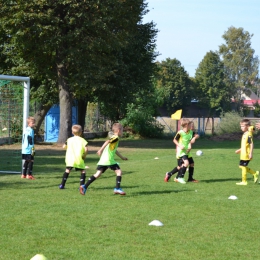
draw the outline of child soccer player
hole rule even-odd
[[[85,165],[84,160],[86,156],[88,151],[88,146],[87,148],[88,143],[85,139],[81,137],[82,131],[82,127],[79,125],[73,125],[72,128],[72,133],[74,136],[67,139],[66,143],[63,146],[63,148],[66,148],[66,156],[65,160],[66,164],[66,169],[63,175],[62,180],[62,181],[59,187],[60,189],[64,189],[65,187],[66,182],[71,171],[75,167],[76,171],[81,171],[80,184],[81,185],[85,183],[85,174],[86,176]]]
[[[254,183],[256,183],[258,179],[259,175],[259,171],[254,171],[248,167],[249,162],[253,159],[253,147],[254,149],[253,142],[253,129],[251,125],[250,127],[250,120],[246,119],[244,119],[240,121],[240,126],[243,133],[241,141],[241,148],[235,151],[235,153],[239,154],[240,152],[240,159],[239,166],[242,170],[242,181],[238,183],[235,184],[240,185],[247,185],[247,172],[251,173],[254,177]]]
[[[25,179],[35,180],[34,176],[32,174],[34,159],[35,150],[34,145],[34,132],[33,128],[35,125],[35,121],[34,117],[28,117],[27,120],[27,125],[28,125],[23,134],[22,143],[22,160],[24,161],[23,166],[21,178],[27,178]],[[29,170],[27,175],[27,170]]]
[[[119,137],[122,136],[123,132],[123,128],[121,124],[117,123],[115,123],[112,128],[113,132],[113,134],[110,138],[110,139],[105,142],[102,147],[98,150],[97,155],[101,156],[99,161],[97,164],[97,169],[96,173],[89,178],[85,185],[81,185],[80,188],[80,193],[84,196],[89,185],[93,182],[99,177],[109,168],[115,172],[116,174],[116,186],[114,189],[114,194],[126,195],[126,194],[120,187],[121,182],[122,178],[122,172],[118,164],[115,160],[114,158],[115,154],[121,158],[123,160],[128,160],[127,158],[122,156],[117,150],[119,142]]]
[[[198,181],[193,178],[194,170],[194,161],[190,151],[191,149],[191,144],[195,143],[195,140],[200,137],[199,136],[198,134],[194,133],[194,126],[193,122],[190,121],[189,124],[190,131],[192,131],[193,132],[188,149],[187,150],[188,156],[189,166],[188,170],[189,174],[188,182],[192,182],[197,183]],[[177,165],[174,169],[169,172],[166,172],[166,174],[164,180],[166,182],[168,182],[172,175],[180,171],[181,168],[183,164],[183,159],[177,157]]]

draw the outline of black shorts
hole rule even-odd
[[[33,156],[30,154],[22,154],[22,160],[24,160],[29,161],[34,160],[34,156]]]
[[[112,165],[105,166],[103,165],[99,165],[97,166],[97,170],[101,171],[103,174],[108,168],[114,171],[117,170],[121,169],[120,168],[118,164],[114,164]]]
[[[240,160],[239,165],[242,166],[247,166],[249,164],[250,160]]]
[[[189,165],[194,164],[194,162],[193,157],[189,157],[188,159],[189,163]]]
[[[75,167],[67,166],[66,165],[66,169],[68,169],[70,171]],[[76,171],[82,171],[86,169],[75,168]]]
[[[188,159],[187,155],[183,156],[181,158],[177,159],[177,162],[178,166],[182,166],[183,162],[183,160],[188,160],[189,161],[189,165],[192,164],[194,164],[194,161],[192,157],[189,157]]]

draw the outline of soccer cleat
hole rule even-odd
[[[185,178],[177,178],[179,179],[175,178],[174,181],[182,184],[186,184],[185,180],[183,179]]]
[[[22,173],[21,178],[26,178],[26,175],[23,175]]]
[[[254,177],[254,183],[257,183],[259,176],[259,171],[255,171],[257,172],[253,175]]]
[[[247,185],[247,182],[238,182],[240,183],[236,183],[236,185]]]
[[[193,179],[191,179],[186,182],[189,182],[198,183],[200,181]]]
[[[80,185],[79,189],[80,193],[80,194],[85,195],[87,189],[86,189],[85,185]]]
[[[170,175],[169,177],[168,173],[167,171],[164,179],[165,182],[168,182],[170,178]]]
[[[61,184],[60,186],[59,184],[59,189],[65,189],[65,187]]]
[[[126,195],[126,194],[120,187],[119,189],[115,188],[114,189],[114,194]]]
[[[35,180],[35,177],[31,175],[27,175],[26,178],[27,179]]]

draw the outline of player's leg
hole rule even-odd
[[[189,172],[188,182],[192,182],[197,183],[198,181],[193,178],[194,172],[194,161],[192,157],[190,157],[188,158],[189,162],[189,168],[188,172]]]
[[[180,167],[178,165],[178,159],[177,161],[177,166],[170,171],[168,172],[166,172],[164,180],[166,182],[168,182],[172,175],[173,175],[179,171]]]
[[[62,178],[61,184],[59,186],[60,189],[64,189],[65,187],[66,182],[69,176],[70,172],[71,171],[73,167],[68,167],[70,166],[66,167],[65,171]]]
[[[122,176],[122,172],[118,164],[114,165],[109,167],[113,170],[114,170],[114,171],[116,174],[116,187],[114,189],[114,194],[126,195],[126,193],[121,189],[120,184],[121,186]]]
[[[247,166],[246,168],[247,172],[248,172],[253,175],[254,179],[254,183],[257,183],[259,176],[259,171],[255,171],[250,168]]]
[[[85,183],[86,175],[86,171],[85,170],[81,170],[80,183],[80,185],[84,185]]]
[[[238,183],[235,184],[239,185],[247,185],[247,178],[246,173],[247,175],[247,169],[248,161],[240,160],[240,164],[239,167],[242,171],[242,181]]]
[[[26,178],[29,179],[33,180],[36,178],[32,175],[33,165],[34,163],[33,156],[31,160],[29,160],[28,167],[28,172]]]
[[[108,168],[108,166],[102,166],[98,165],[97,168],[97,170],[95,174],[89,177],[89,178],[86,183],[87,184],[84,184],[80,185],[79,192],[80,190],[80,194],[85,195],[87,189],[89,185],[93,182],[105,172]]]
[[[22,171],[22,175],[21,178],[26,178],[27,170],[29,162],[28,160],[24,159],[23,167]]]
[[[184,155],[186,156],[184,156],[179,159],[183,159],[182,160],[182,165],[179,171],[176,179],[175,180],[176,182],[184,184],[186,183],[184,179],[185,174],[188,166],[189,166],[188,156]],[[179,165],[181,162],[181,161],[179,161]]]

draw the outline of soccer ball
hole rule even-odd
[[[47,259],[44,255],[40,254],[35,255],[33,258],[29,259],[31,260],[47,260]]]
[[[199,156],[203,155],[203,152],[200,150],[199,149],[196,153],[197,156]]]

